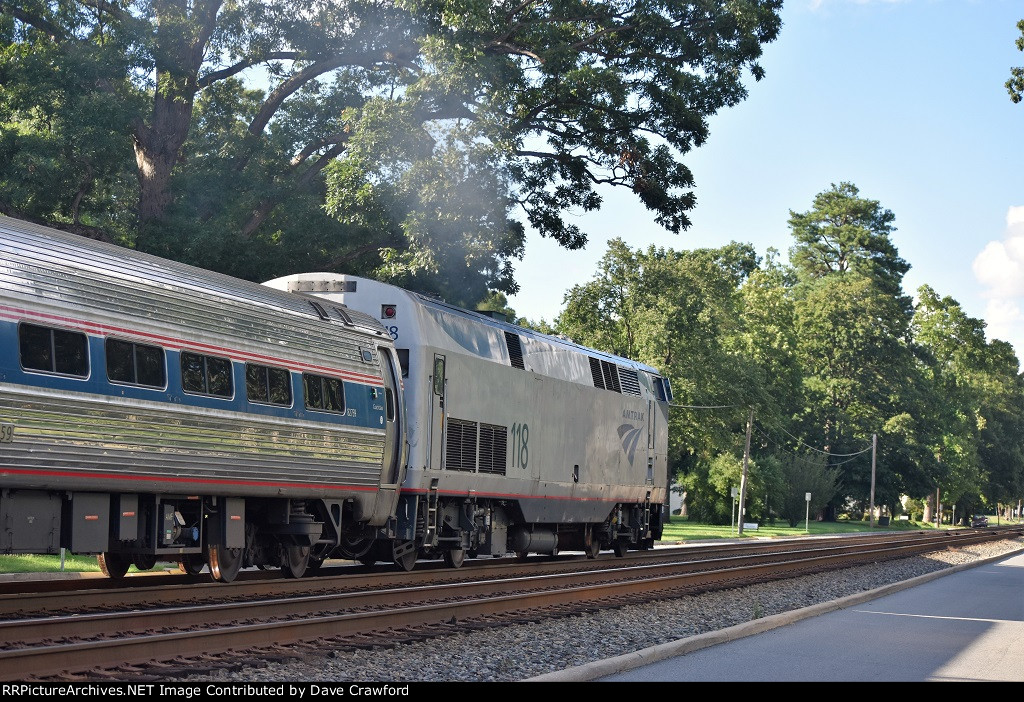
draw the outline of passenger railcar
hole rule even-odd
[[[449,565],[459,566],[466,555],[557,554],[559,550],[583,550],[593,559],[601,549],[614,549],[620,556],[629,548],[649,548],[661,535],[667,491],[667,422],[671,391],[667,380],[654,368],[545,335],[386,284],[347,275],[316,273],[288,276],[264,283],[284,290],[311,295],[378,318],[394,340],[403,376],[408,465],[400,496],[396,537],[390,540],[368,532],[361,544],[352,544],[354,555],[365,561],[392,560],[409,569],[418,557],[443,557]]]
[[[649,548],[660,537],[665,513],[669,384],[657,370],[371,280],[319,272],[290,276],[258,285],[8,218],[0,218],[0,551],[7,553],[95,553],[112,578],[174,558],[187,573],[208,567],[215,580],[231,581],[243,566],[276,567],[297,578],[331,557],[393,562],[409,570],[419,558],[441,558],[455,568],[467,557],[583,550],[593,558],[603,549]]]
[[[404,464],[401,424],[402,399],[392,339],[373,318],[322,300],[238,280],[0,216],[0,551],[7,553],[55,553],[63,547],[77,553],[98,553],[104,571],[119,577],[133,564],[151,569],[158,559],[179,559],[184,570],[195,573],[207,563],[215,579],[231,581],[242,566],[279,566],[295,578],[369,527],[386,534],[394,523]]]

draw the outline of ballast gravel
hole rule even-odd
[[[220,670],[178,680],[218,682],[269,682],[292,681],[319,682],[503,682],[520,681],[736,625],[756,619],[830,601],[941,570],[1024,550],[1024,536],[793,579],[670,599],[650,604],[624,606],[618,609],[444,637],[396,646],[329,653],[325,656]]]

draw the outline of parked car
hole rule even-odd
[[[983,515],[974,515],[971,519],[971,527],[988,527],[988,521],[987,516]]]

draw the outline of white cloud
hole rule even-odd
[[[973,271],[976,278],[985,288],[984,296],[988,299],[986,310],[987,338],[1004,340],[1014,345],[1019,359],[1024,363],[1024,266],[1024,205],[1008,208],[1006,219],[1006,230],[1002,240],[989,242],[974,260]]]

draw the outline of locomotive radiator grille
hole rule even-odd
[[[445,468],[451,470],[468,471],[472,472],[476,470],[477,448],[477,422],[448,418],[445,457]]]
[[[479,435],[479,472],[502,475],[506,475],[507,459],[507,438],[508,432],[507,427],[503,426],[487,424],[481,424]]]

